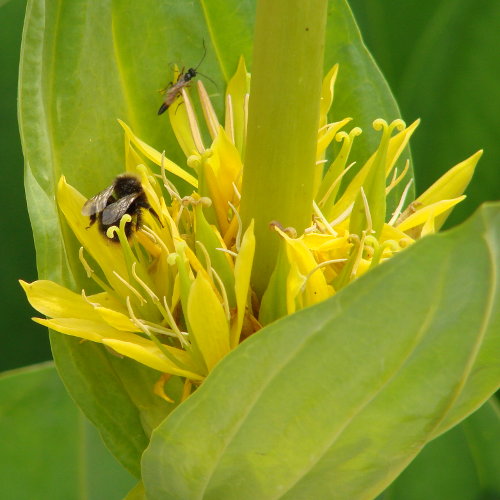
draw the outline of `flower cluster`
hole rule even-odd
[[[238,345],[240,341],[272,321],[331,296],[354,279],[422,237],[439,229],[452,208],[464,198],[462,194],[472,175],[480,153],[457,165],[413,202],[405,205],[412,181],[405,182],[410,162],[399,174],[395,166],[419,122],[406,127],[400,119],[389,124],[377,119],[373,126],[382,132],[378,148],[348,183],[345,176],[356,163],[349,158],[352,144],[361,131],[357,126],[346,132],[350,119],[328,124],[327,116],[333,101],[333,90],[338,68],[334,67],[324,79],[317,147],[316,195],[311,211],[311,226],[301,235],[269,218],[270,227],[281,240],[280,255],[266,291],[261,298],[250,290],[255,241],[252,224],[243,228],[239,211],[247,121],[250,77],[241,59],[236,73],[228,84],[225,100],[225,122],[221,125],[202,83],[196,84],[211,146],[207,147],[188,91],[182,88],[182,98],[168,109],[170,121],[191,173],[173,162],[137,137],[127,125],[120,121],[125,133],[126,171],[138,177],[154,214],[144,210],[136,231],[128,238],[126,224],[135,224],[134,215],[124,214],[118,225],[110,227],[105,236],[81,214],[85,198],[61,177],[57,191],[57,202],[62,213],[81,245],[79,258],[89,278],[93,279],[100,291],[94,294],[76,293],[50,281],[21,282],[31,304],[50,319],[34,319],[56,331],[103,344],[117,353],[129,357],[162,373],[155,391],[164,398],[163,384],[170,375],[185,378],[184,398],[204,379],[221,358]],[[386,196],[401,183],[404,187],[397,209],[386,218]],[[339,142],[338,151],[330,165],[325,168],[327,149],[334,140]],[[192,187],[190,194],[183,196],[173,180],[177,177]]]

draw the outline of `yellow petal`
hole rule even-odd
[[[130,128],[122,121],[118,120],[120,124],[123,128],[127,136],[131,141],[144,156],[159,166],[162,164],[162,157],[161,153],[157,151],[134,135]],[[198,181],[191,175],[174,163],[166,158],[164,158],[163,161],[164,166],[167,171],[172,173],[190,184],[196,188],[198,187]]]
[[[484,151],[480,150],[470,157],[455,166],[448,171],[414,201],[416,206],[426,206],[441,200],[455,198],[463,194],[473,176],[475,168]],[[447,211],[435,219],[435,229],[439,230],[444,223],[451,211]]]
[[[231,347],[234,348],[238,344],[246,308],[247,301],[249,290],[252,267],[255,249],[254,223],[253,218],[250,224],[243,236],[239,253],[235,261],[235,268],[234,272],[235,278],[235,288],[237,307],[237,313],[236,322],[232,324],[231,333]]]
[[[52,317],[82,317],[98,319],[98,315],[94,310],[93,306],[80,295],[54,282],[46,280],[39,280],[32,283],[28,283],[20,280],[20,283],[25,292],[32,307],[44,315]]]
[[[199,272],[191,287],[188,300],[187,313],[190,329],[190,333],[194,338],[199,349],[204,359],[208,369],[210,371],[220,359],[228,353],[230,349],[229,342],[229,330],[227,320],[223,308],[212,287],[208,280]]]
[[[142,331],[136,326],[135,326],[128,316],[122,313],[108,308],[102,307],[95,307],[95,311],[97,312],[101,319],[105,321],[108,325],[120,331],[137,332]]]
[[[101,343],[103,338],[117,338],[126,334],[101,321],[95,320],[64,317],[66,318],[55,318],[49,319],[33,318],[34,321],[56,331],[72,336],[79,337],[86,340]],[[138,338],[138,335],[128,334]]]
[[[323,127],[327,123],[328,119],[327,116],[333,101],[334,95],[334,86],[338,72],[339,67],[336,63],[329,71],[324,78],[322,83],[322,87],[320,105],[320,115],[319,128]]]
[[[188,378],[194,380],[201,380],[204,378],[195,372],[183,369],[171,362],[152,341],[141,339],[132,341],[128,341],[121,339],[103,339],[102,343],[110,347],[118,353],[133,359],[143,364],[161,372]],[[164,347],[172,354],[174,350],[176,356],[180,357],[181,353],[185,357],[186,352],[167,346]]]
[[[234,142],[236,147],[241,154],[243,153],[246,129],[245,116],[245,100],[250,91],[250,75],[246,68],[244,58],[240,56],[237,70],[233,77],[229,80],[226,91],[226,96],[230,95],[231,99],[233,114]]]
[[[442,200],[427,206],[421,208],[401,222],[397,227],[398,230],[406,232],[411,229],[426,223],[430,217],[434,218],[448,210],[463,200],[465,195],[449,200]]]
[[[61,333],[110,346],[117,352],[131,358],[159,371],[187,377],[197,380],[202,380],[201,375],[181,368],[168,359],[153,342],[134,334],[120,331],[102,322],[83,319],[67,318],[42,319],[33,318],[36,322]],[[185,365],[190,365],[190,360],[186,352],[165,345],[171,355]]]
[[[180,98],[169,107],[168,112],[170,122],[178,143],[186,156],[188,157],[196,153],[201,153],[204,149],[200,143],[201,152],[198,148],[193,134],[193,130],[190,123],[190,118],[194,121],[198,131],[199,128],[196,117],[190,110],[192,110],[192,104],[187,89],[183,89],[181,93],[183,97],[181,100]]]
[[[321,301],[329,297],[332,292],[331,287],[329,287],[322,271],[316,269],[318,265],[314,257],[305,244],[301,239],[294,239],[289,237],[284,233],[277,229],[286,242],[286,250],[289,262],[292,268],[292,273],[291,284],[293,281],[294,286],[300,281],[299,276],[303,276],[306,281],[305,286],[300,284],[303,290],[303,301],[305,307]]]
[[[63,175],[59,181],[57,191],[57,199],[59,206],[65,217],[71,229],[84,248],[85,248],[103,271],[110,285],[125,297],[129,292],[120,280],[116,277],[115,272],[122,276],[127,276],[127,270],[121,246],[103,236],[97,229],[97,223],[88,228],[89,218],[81,215],[81,210],[84,204],[87,200],[74,188],[68,184]]]

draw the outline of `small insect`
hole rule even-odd
[[[118,225],[123,215],[128,214],[132,217],[132,221],[125,225],[125,232],[128,239],[134,231],[140,228],[142,221],[142,215],[141,210],[146,209],[159,220],[158,216],[149,203],[146,196],[139,179],[133,175],[129,174],[123,174],[115,178],[114,183],[88,200],[83,206],[81,211],[82,215],[90,217],[89,228],[97,221],[100,232],[105,235],[109,227]],[[119,241],[117,234],[115,233],[112,239],[115,241]]]
[[[204,41],[203,43],[204,53],[200,61],[196,67],[190,68],[184,73],[184,68],[180,73],[175,84],[170,84],[170,86],[165,89],[164,101],[158,111],[158,115],[163,114],[177,98],[180,95],[183,88],[189,86],[190,81],[198,75],[196,74],[201,74],[215,84],[215,82],[201,72],[197,71],[204,59],[206,55],[206,47]]]

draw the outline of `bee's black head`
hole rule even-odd
[[[114,188],[115,192],[119,198],[123,197],[129,194],[138,193],[142,192],[142,186],[140,180],[136,177],[130,174],[124,174],[116,177]]]

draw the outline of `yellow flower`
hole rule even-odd
[[[81,214],[86,199],[62,177],[57,189],[57,204],[81,245],[79,258],[89,277],[93,279],[101,291],[95,294],[76,293],[50,281],[21,282],[32,306],[50,319],[34,319],[56,331],[105,345],[121,355],[129,357],[162,373],[155,391],[164,398],[163,384],[169,375],[182,376],[186,380],[185,395],[205,378],[218,362],[243,339],[271,321],[327,298],[375,265],[391,257],[416,239],[439,229],[453,206],[464,198],[462,194],[474,171],[480,152],[453,168],[416,200],[404,208],[411,181],[407,183],[397,208],[386,221],[386,197],[405,177],[409,165],[399,174],[394,167],[419,122],[406,127],[400,119],[390,124],[376,119],[374,127],[382,131],[379,147],[345,187],[342,180],[353,164],[350,153],[353,141],[362,131],[357,127],[345,132],[349,118],[333,123],[327,123],[327,114],[333,102],[334,83],[338,70],[336,66],[324,77],[317,148],[316,195],[311,211],[311,226],[301,235],[270,220],[270,227],[282,241],[281,254],[264,296],[258,298],[249,287],[255,247],[253,223],[243,229],[239,215],[240,193],[246,137],[250,77],[241,58],[236,74],[229,82],[225,99],[226,111],[224,124],[220,123],[202,83],[197,83],[203,114],[211,143],[206,145],[188,91],[182,88],[182,105],[171,106],[168,111],[173,130],[186,157],[187,171],[144,142],[124,122],[126,171],[139,177],[148,201],[157,217],[143,209],[143,225],[128,239],[124,229],[132,216],[125,214],[118,225],[110,228],[106,237]],[[339,151],[328,168],[324,169],[326,150],[334,139],[341,143]],[[180,196],[172,177],[186,181],[194,189],[188,196]]]

